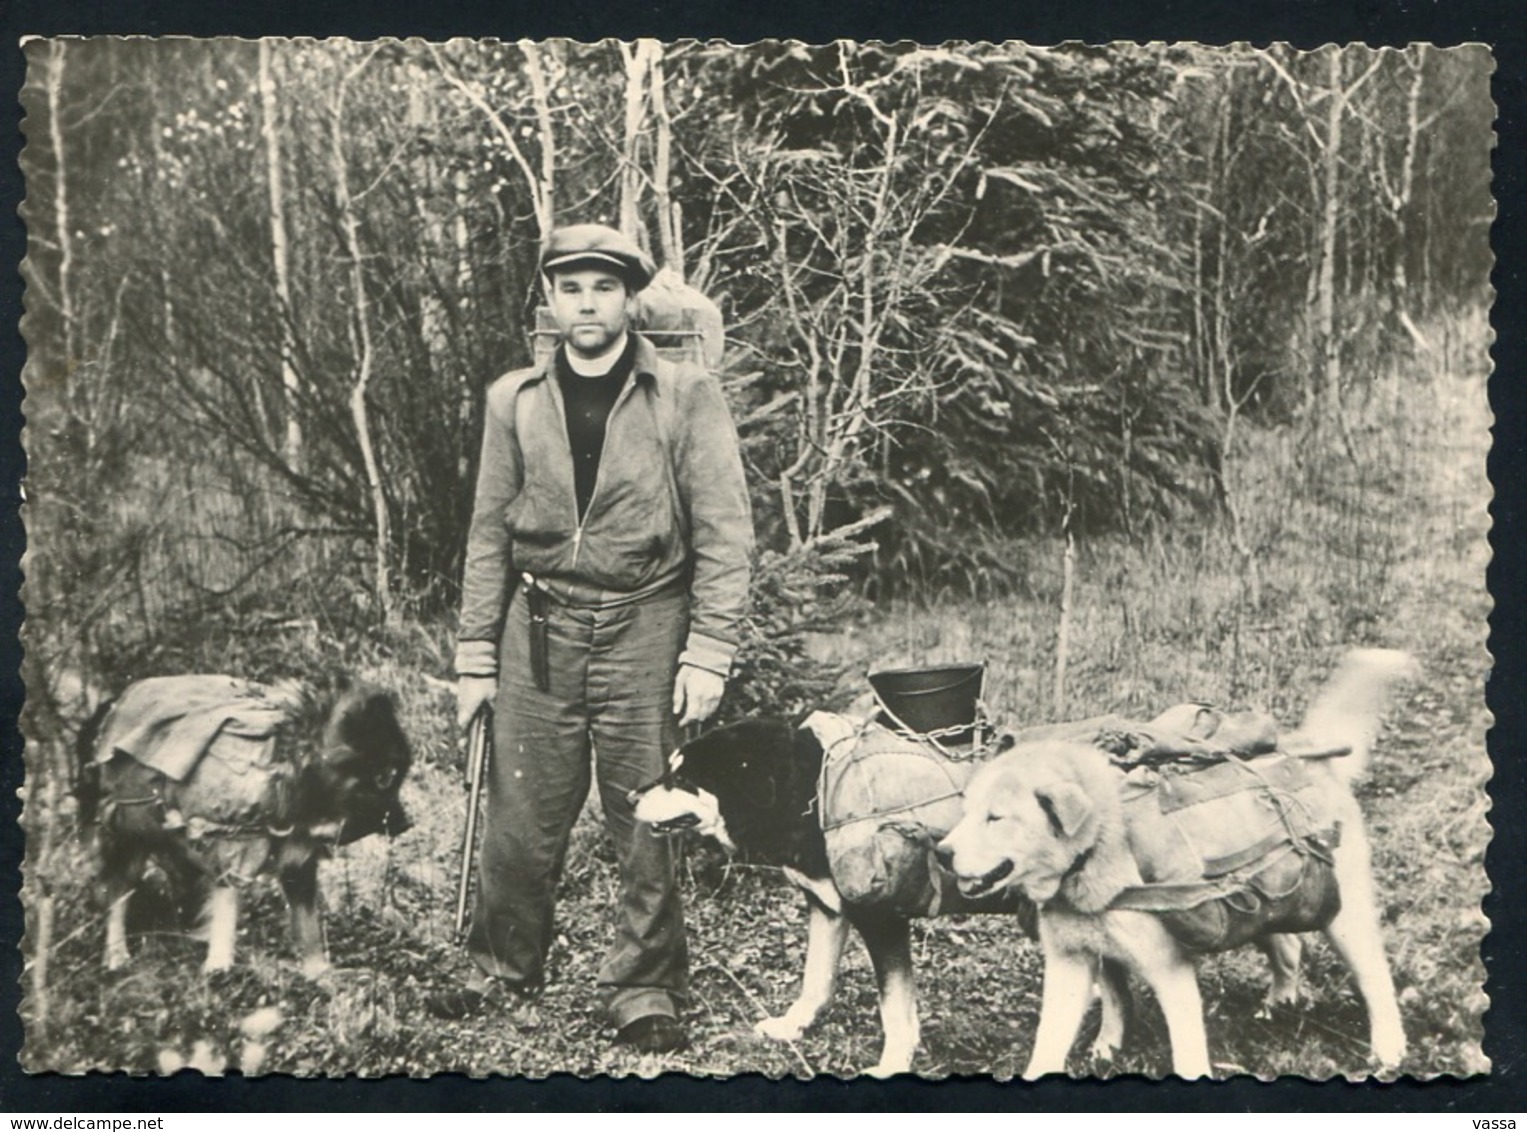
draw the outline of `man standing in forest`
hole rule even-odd
[[[465,727],[485,704],[493,707],[494,737],[477,898],[467,945],[474,967],[464,984],[428,998],[432,1013],[454,1019],[484,1009],[501,989],[506,1003],[532,996],[541,985],[553,928],[553,902],[571,831],[589,790],[591,757],[622,880],[614,942],[597,976],[601,1004],[622,1043],[644,1053],[675,1051],[687,1041],[679,1015],[688,977],[684,924],[669,842],[637,827],[627,795],[660,775],[682,725],[707,720],[717,709],[737,646],[749,583],[753,529],[736,431],[717,379],[694,365],[669,363],[630,328],[636,295],[653,278],[653,264],[633,241],[603,225],[585,224],[553,231],[539,263],[562,341],[549,362],[498,379],[488,391],[481,461],[467,550],[457,656],[459,722]]]

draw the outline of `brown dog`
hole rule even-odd
[[[378,688],[343,678],[328,692],[294,685],[263,686],[224,676],[185,676],[143,680],[100,708],[79,735],[81,820],[99,826],[100,871],[108,903],[105,966],[115,971],[128,961],[125,910],[151,859],[159,864],[179,899],[200,910],[209,942],[204,971],[226,970],[233,962],[240,886],[266,871],[276,873],[289,903],[293,939],[305,972],[315,976],[329,967],[319,909],[318,864],[332,848],[374,833],[399,834],[410,826],[397,795],[412,759],[390,695]]]
[[[1122,960],[1150,986],[1160,1001],[1170,1034],[1174,1072],[1186,1078],[1211,1072],[1193,956],[1169,914],[1140,907],[1166,890],[1189,891],[1206,883],[1202,857],[1154,802],[1129,801],[1124,773],[1096,748],[1072,743],[1042,742],[1016,746],[978,772],[966,790],[963,817],[938,850],[971,897],[1015,889],[1036,902],[1045,966],[1040,1023],[1026,1077],[1064,1071],[1101,960]],[[1297,995],[1299,940],[1292,932],[1320,928],[1353,973],[1369,1012],[1371,1053],[1384,1066],[1395,1067],[1404,1057],[1406,1043],[1380,931],[1363,820],[1348,784],[1361,772],[1392,683],[1415,668],[1408,655],[1381,649],[1350,653],[1308,713],[1299,734],[1284,739],[1283,749],[1350,747],[1345,757],[1256,760],[1265,770],[1229,769],[1273,780],[1276,763],[1297,763],[1304,773],[1286,771],[1301,787],[1242,794],[1246,806],[1286,803],[1306,828],[1329,833],[1285,848],[1281,861],[1329,859],[1340,898],[1300,899],[1298,888],[1283,887],[1276,898],[1251,901],[1261,918],[1202,946],[1212,950],[1251,938],[1267,952],[1275,970],[1268,1002],[1291,1002]]]

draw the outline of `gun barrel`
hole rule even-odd
[[[455,913],[454,932],[456,940],[460,942],[464,936],[466,913],[475,849],[481,796],[486,774],[489,751],[489,729],[490,711],[484,707],[473,719],[470,725],[467,765],[466,769],[469,789],[469,801],[462,848],[462,860]]]

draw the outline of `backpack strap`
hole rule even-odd
[[[681,526],[681,532],[687,543],[690,527],[689,516],[679,489],[675,442],[677,410],[678,377],[669,361],[659,357],[655,369],[655,395],[649,399],[655,428],[664,453],[666,472],[671,504]]]

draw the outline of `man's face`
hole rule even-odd
[[[607,350],[627,328],[630,318],[630,295],[622,277],[596,267],[554,272],[550,286],[551,311],[569,349],[580,356],[595,357]]]

